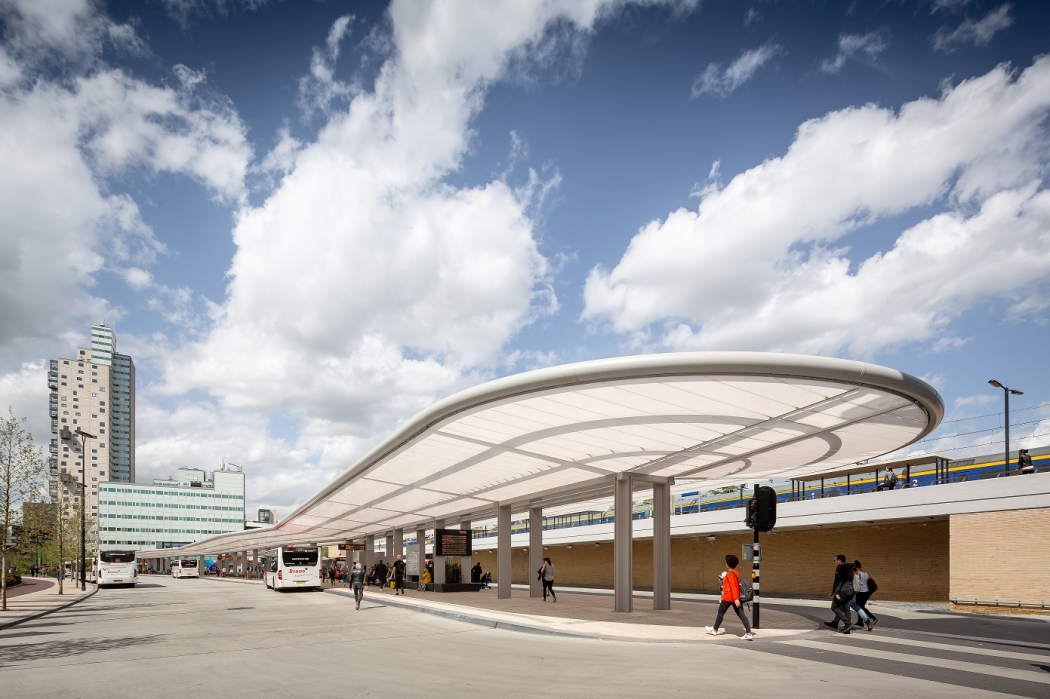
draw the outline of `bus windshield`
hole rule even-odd
[[[133,563],[135,560],[135,551],[100,551],[99,556],[102,563]]]
[[[198,564],[197,560],[181,560],[181,567],[186,568],[195,568]]]
[[[287,548],[282,550],[282,558],[284,566],[313,566],[317,565],[319,557],[319,551],[315,548],[297,548]]]

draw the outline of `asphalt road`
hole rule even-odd
[[[166,697],[207,696],[383,696],[402,693],[480,697],[576,697],[705,696],[714,693],[791,698],[820,696],[948,698],[1006,696],[1050,697],[1050,648],[969,641],[896,629],[844,636],[821,631],[778,639],[721,638],[694,644],[631,643],[570,638],[497,630],[390,607],[372,594],[358,612],[347,597],[317,592],[276,593],[260,586],[191,579],[148,577],[135,589],[106,589],[75,607],[0,633],[0,685],[4,697],[59,697],[74,699],[121,696]]]

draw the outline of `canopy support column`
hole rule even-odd
[[[472,566],[472,556],[460,556],[461,577],[461,582],[470,582],[470,570]],[[460,529],[468,532],[468,538],[472,547],[471,519],[460,520]]]
[[[445,528],[445,519],[439,519],[435,521],[434,553],[433,557],[434,567],[434,581],[435,585],[439,584],[443,585],[446,583],[445,568],[445,556],[438,556],[436,552],[437,548],[438,537],[437,530]]]
[[[252,553],[253,573],[253,578],[261,578],[260,563],[259,553],[258,549],[253,549]]]
[[[614,481],[614,612],[633,612],[633,554],[632,483],[630,474],[618,474]]]
[[[417,566],[419,574],[421,580],[425,569],[426,555],[425,549],[426,545],[426,529],[417,529],[416,534],[417,552],[416,550],[417,560]]]
[[[530,507],[529,512],[529,590],[531,598],[542,598],[542,582],[538,579],[536,572],[543,564],[543,523],[542,507]]]
[[[653,483],[653,606],[654,610],[667,610],[671,608],[670,585],[671,563],[670,510],[671,499],[670,483]]]
[[[511,505],[498,505],[497,522],[497,599],[511,599],[512,571],[511,523]]]
[[[374,561],[373,559],[374,555],[374,544],[375,536],[370,534],[365,537],[365,541],[364,560],[363,565],[366,570],[373,565]]]
[[[392,546],[393,550],[391,554],[391,563],[401,557],[403,560],[404,546],[403,538],[404,534],[404,528],[398,528],[393,531],[392,542]]]
[[[394,548],[394,535],[392,531],[391,533],[387,534],[385,538],[385,542],[384,561],[388,567],[391,566],[395,558],[393,550]]]

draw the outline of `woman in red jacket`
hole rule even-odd
[[[740,598],[740,573],[736,570],[739,560],[735,555],[730,554],[725,557],[727,571],[722,578],[722,594],[714,626],[706,626],[707,633],[715,636],[725,634],[724,630],[720,628],[726,611],[732,607],[743,623],[745,634],[741,637],[745,640],[752,640],[753,636],[749,622],[743,610]]]

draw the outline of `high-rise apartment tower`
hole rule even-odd
[[[57,496],[59,485],[58,474],[65,471],[81,481],[80,439],[62,440],[58,436],[64,427],[75,433],[77,427],[97,437],[87,440],[83,463],[87,513],[93,517],[98,516],[98,484],[102,481],[131,483],[135,478],[135,367],[131,357],[118,353],[115,332],[104,324],[92,326],[90,348],[78,348],[75,358],[50,359],[48,378],[50,393],[49,409],[53,436],[50,446],[51,487],[53,496]],[[68,502],[77,500],[80,493],[63,488],[63,499]]]

